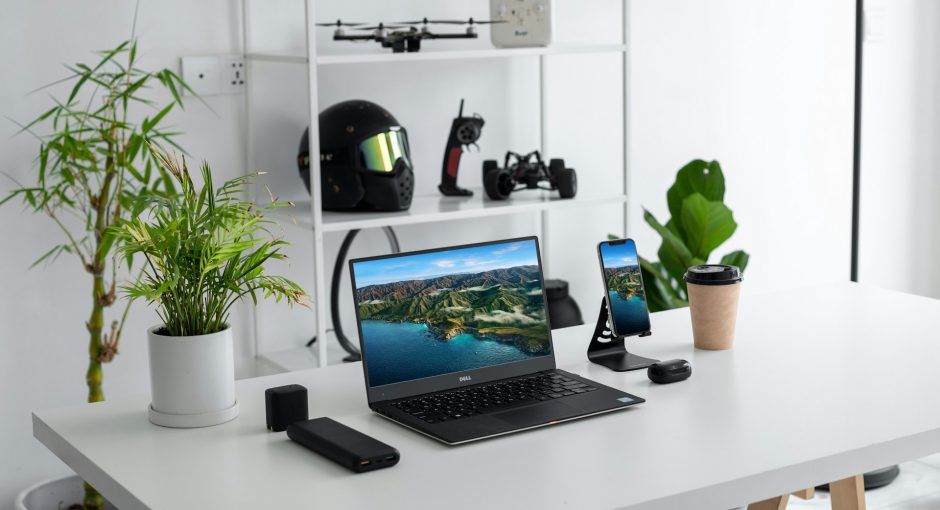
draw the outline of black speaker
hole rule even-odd
[[[308,409],[307,390],[304,386],[295,384],[266,389],[265,393],[267,429],[276,432],[285,431],[290,424],[300,421],[308,420]]]
[[[558,279],[545,279],[544,283],[548,304],[548,311],[549,325],[551,329],[557,329],[571,326],[584,324],[579,307],[572,297],[569,294],[569,285],[567,281]]]

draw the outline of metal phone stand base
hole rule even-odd
[[[624,337],[613,335],[608,325],[609,314],[606,300],[602,299],[599,317],[590,343],[587,352],[588,359],[592,362],[606,367],[614,371],[628,371],[646,368],[660,360],[636,355],[628,352],[625,347]],[[651,335],[651,330],[637,335],[642,337]]]

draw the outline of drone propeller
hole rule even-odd
[[[362,27],[355,28],[355,30],[362,30],[366,31],[373,30],[402,29],[409,29],[413,27],[402,25],[386,25],[380,22],[378,25]]]
[[[413,25],[421,24],[425,25],[430,24],[442,24],[465,25],[484,24],[503,23],[507,21],[503,20],[482,20],[478,21],[471,17],[466,20],[430,20],[427,18],[417,21],[409,21],[397,22],[402,24]]]
[[[338,19],[334,22],[326,23],[317,23],[316,26],[327,27],[338,27],[336,28],[345,27],[354,27],[364,25],[367,23],[353,23],[343,22]]]

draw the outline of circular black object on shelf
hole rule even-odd
[[[741,282],[743,278],[738,267],[730,265],[720,264],[707,264],[689,267],[683,279],[688,283],[703,285],[724,285],[737,283]]]
[[[580,310],[577,304],[569,294],[569,286],[567,281],[559,279],[546,279],[544,283],[546,294],[548,300],[549,316],[549,325],[551,329],[557,329],[584,324]]]

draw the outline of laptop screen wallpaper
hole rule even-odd
[[[525,360],[551,354],[551,345],[546,316],[535,240],[522,240],[358,262],[353,263],[355,293],[370,387],[378,386]]]

